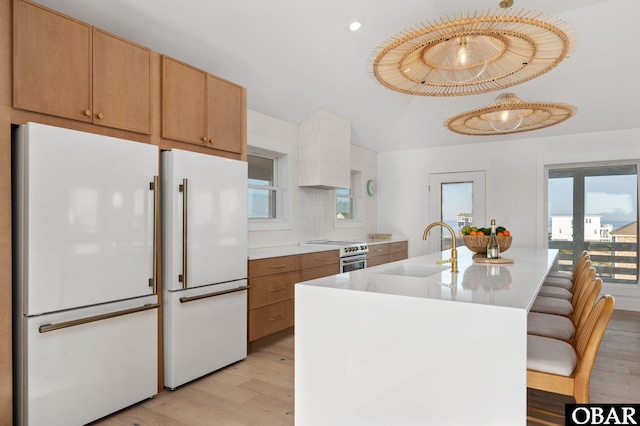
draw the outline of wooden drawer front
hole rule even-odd
[[[385,255],[389,253],[389,244],[377,244],[373,245],[370,245],[368,255],[372,257],[375,256]]]
[[[335,264],[322,266],[314,268],[304,269],[302,271],[302,281],[305,281],[323,277],[339,274],[340,272],[340,267],[338,263]]]
[[[294,325],[294,300],[289,300],[249,311],[249,341],[253,341],[263,337],[287,328]]]
[[[294,298],[294,284],[301,281],[301,276],[299,271],[293,272],[258,278],[252,278],[249,283],[251,287],[249,291],[249,309],[256,308],[270,304]]]
[[[406,251],[399,251],[401,252],[397,252],[391,253],[389,255],[389,262],[395,262],[393,261],[403,260],[408,258],[408,252]]]
[[[339,250],[333,250],[331,251],[325,251],[305,254],[301,255],[301,265],[302,269],[311,268],[321,266],[334,264],[339,265]]]
[[[389,257],[388,253],[383,255],[377,256],[371,256],[367,261],[367,267],[371,267],[390,262],[389,261]]]
[[[249,277],[251,278],[268,275],[279,274],[287,272],[296,271],[301,269],[300,255],[295,255],[293,256],[286,256],[254,260],[249,261],[248,269]]]
[[[388,246],[389,253],[406,252],[408,251],[408,242],[404,241],[403,242],[389,243]]]

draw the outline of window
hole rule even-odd
[[[464,245],[460,229],[466,225],[485,227],[485,171],[465,171],[449,173],[437,173],[429,175],[429,201],[430,205],[429,214],[429,222],[441,221],[450,225],[456,235],[456,243],[459,248]],[[452,239],[448,231],[436,226],[431,230],[426,244],[429,252],[444,250],[452,248]]]
[[[273,219],[277,218],[277,205],[278,193],[277,170],[277,159],[262,157],[254,155],[247,155],[248,167],[248,215],[249,219]]]
[[[248,231],[282,230],[291,229],[291,199],[290,195],[292,160],[295,146],[288,142],[269,138],[259,135],[248,133],[247,157],[248,169]]]
[[[361,208],[362,198],[362,172],[357,170],[352,170],[350,177],[350,188],[346,189],[335,189],[336,225],[341,224],[355,223],[359,224],[363,221]]]
[[[548,204],[548,239],[550,248],[560,249],[559,267],[564,270],[571,270],[578,255],[584,250],[588,251],[599,275],[605,282],[623,284],[638,283],[638,177],[636,164],[614,164],[610,165],[577,167],[573,166],[548,168],[547,200]]]

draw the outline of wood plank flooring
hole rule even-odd
[[[92,424],[96,426],[148,425],[187,426],[211,425],[222,426],[256,425],[261,426],[294,425],[294,337],[287,337],[268,346],[251,353],[246,359],[184,386],[174,391],[165,391],[151,399],[119,412]],[[591,399],[593,403],[640,403],[640,312],[615,311],[604,336],[592,374],[591,387]],[[528,395],[530,404],[559,412],[564,412],[564,404],[573,402],[571,398],[530,389]],[[538,424],[530,421],[531,426]]]

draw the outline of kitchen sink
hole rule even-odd
[[[450,268],[450,266],[431,265],[405,263],[391,268],[382,270],[378,272],[380,274],[419,277],[427,277],[444,271]]]

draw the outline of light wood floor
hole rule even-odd
[[[165,391],[153,398],[94,423],[95,426],[150,425],[227,426],[255,425],[274,426],[294,424],[294,358],[294,337],[288,337],[269,346],[253,352],[244,360],[173,391]],[[593,403],[640,403],[640,312],[615,311],[606,332],[593,370],[591,384],[591,399]],[[564,404],[573,402],[570,398],[538,391],[529,390],[529,403],[559,412],[564,412]]]

